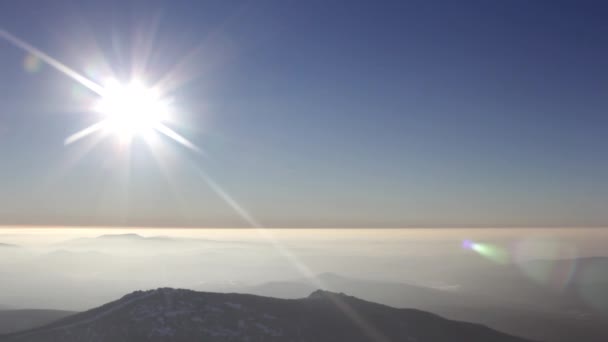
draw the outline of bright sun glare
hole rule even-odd
[[[115,134],[122,140],[129,140],[135,136],[143,136],[144,138],[152,134],[160,127],[162,123],[168,120],[169,112],[168,101],[161,98],[157,92],[150,88],[145,87],[140,81],[132,81],[126,84],[122,84],[115,80],[111,80],[105,85],[103,94],[95,105],[95,110],[104,116],[105,128],[108,132]]]
[[[203,153],[201,149],[164,123],[169,120],[170,109],[168,97],[160,90],[161,86],[148,87],[136,80],[124,84],[112,79],[104,85],[100,85],[80,74],[76,71],[31,45],[6,31],[0,29],[0,39],[4,39],[33,55],[100,96],[92,109],[103,115],[102,120],[79,131],[67,137],[64,141],[64,145],[69,145],[92,135],[103,131],[116,135],[124,142],[129,142],[134,136],[140,136],[148,141],[158,133],[199,154]]]

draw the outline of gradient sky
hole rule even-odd
[[[47,65],[24,67],[25,53],[6,41],[0,41],[0,224],[189,226],[204,227],[244,227],[248,225],[197,173],[200,167],[264,226],[280,227],[527,226],[608,226],[608,144],[606,136],[608,100],[608,7],[602,1],[365,1],[215,1],[52,1],[5,1],[0,4],[0,28],[11,32],[98,82],[108,76],[102,67],[104,60],[122,80],[148,56],[145,80],[152,83],[173,69],[180,86],[172,93],[178,122],[171,126],[207,152],[202,158],[170,140],[153,149],[136,140],[128,153],[110,138],[93,145],[94,138],[64,147],[64,138],[98,119],[89,109],[92,93]]]

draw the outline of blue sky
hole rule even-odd
[[[0,46],[0,224],[193,226],[200,227],[240,227],[249,224],[218,196],[197,173],[202,169],[263,226],[279,227],[528,226],[600,226],[608,224],[608,170],[605,135],[608,86],[608,9],[602,2],[518,1],[392,1],[225,1],[57,2],[24,1],[0,4],[1,27],[99,82],[106,76],[100,62],[105,61],[119,78],[127,81],[134,65],[148,55],[146,72],[139,76],[152,83],[174,69],[181,83],[173,92],[176,122],[172,127],[206,151],[203,158],[168,140],[154,151],[136,139],[128,152],[118,150],[114,139],[105,139],[86,152],[93,139],[64,147],[63,139],[96,120],[88,105],[93,94],[45,64],[33,72],[23,69],[24,52],[3,40]],[[165,166],[159,168],[156,152]],[[155,37],[148,46],[145,37]]]

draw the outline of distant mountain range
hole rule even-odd
[[[144,236],[137,234],[130,233],[128,234],[108,234],[95,237],[88,237],[78,238],[57,243],[53,246],[58,249],[78,250],[83,251],[114,252],[127,252],[134,253],[143,251],[147,253],[161,252],[181,250],[200,250],[211,245],[215,245],[223,242],[204,239],[181,237],[153,236]]]
[[[551,310],[552,304],[543,309],[535,309],[521,304],[517,298],[495,298],[485,295],[456,291],[447,291],[407,284],[384,282],[350,278],[331,273],[324,273],[312,279],[298,279],[291,281],[271,282],[249,287],[234,287],[233,291],[291,299],[305,296],[319,286],[326,290],[348,293],[362,299],[401,308],[413,308],[435,313],[451,319],[462,320],[483,324],[497,330],[532,339],[555,342],[571,342],[575,341],[598,342],[608,341],[608,321],[600,316],[582,315],[577,311],[565,311]],[[560,299],[543,295],[555,301]]]
[[[43,327],[0,337],[2,342],[60,342],[67,341],[128,342],[151,341],[180,342],[199,340],[206,341],[373,341],[452,342],[457,341],[478,342],[522,342],[526,340],[501,333],[480,325],[448,320],[426,312],[409,309],[400,309],[369,302],[342,294],[319,290],[302,299],[290,300],[251,295],[211,293],[164,288],[150,291],[132,293],[118,300],[94,309],[67,317]]]
[[[86,237],[69,240],[56,244],[59,246],[88,247],[89,245],[98,246],[103,246],[108,243],[114,244],[117,243],[135,243],[158,242],[174,242],[180,240],[163,236],[157,236],[147,237],[137,234],[130,233],[128,234],[107,234],[94,237]]]
[[[325,290],[336,292],[344,292],[363,299],[384,304],[389,304],[396,307],[409,308],[435,307],[439,305],[455,306],[470,302],[471,297],[456,292],[444,291],[431,288],[407,284],[368,280],[346,277],[333,273],[323,273],[311,279],[298,279],[291,281],[284,281],[268,282],[254,286],[239,288],[238,292],[283,298],[302,298],[319,287]]]

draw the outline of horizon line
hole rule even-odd
[[[608,225],[565,225],[543,226],[505,225],[473,225],[469,226],[465,225],[448,225],[444,226],[440,225],[430,225],[428,226],[372,226],[368,227],[360,226],[351,227],[345,226],[328,226],[324,227],[296,226],[274,226],[264,227],[261,229],[308,229],[315,230],[338,229],[359,229],[363,230],[368,229],[464,229],[599,229],[608,228]],[[37,228],[50,229],[134,229],[138,230],[153,229],[181,229],[185,230],[192,229],[194,230],[199,229],[217,229],[236,230],[241,229],[246,230],[248,229],[255,230],[260,228],[246,226],[218,227],[188,226],[157,226],[135,225],[67,225],[45,224],[29,225],[31,224],[0,224],[0,229],[16,228],[31,229]]]

